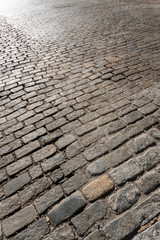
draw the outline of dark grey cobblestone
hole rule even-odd
[[[134,236],[133,240],[151,240],[158,239],[160,235],[160,223],[156,222],[158,223],[156,223],[152,226],[147,229],[143,232],[139,234],[135,237]]]
[[[112,195],[109,199],[108,203],[112,208],[115,212],[119,214],[128,209],[137,202],[139,197],[140,197],[140,191],[134,185],[130,184],[125,187],[121,189]]]
[[[138,224],[144,225],[150,221],[152,219],[159,214],[159,209],[160,205],[159,198],[160,193],[158,190],[157,192],[151,195],[148,199],[143,201],[140,205],[135,208],[133,212],[137,221],[140,223]]]
[[[43,239],[41,238],[49,232],[49,228],[45,218],[43,218],[39,220],[28,227],[28,228],[17,235],[16,236],[14,239],[15,240],[22,240],[26,239],[29,240],[35,239],[33,240],[38,240]]]
[[[70,217],[75,213],[86,205],[86,201],[80,192],[76,192],[74,193],[60,202],[60,204],[56,206],[49,212],[49,216],[50,220],[53,225],[56,225],[62,222]]]
[[[125,238],[126,237],[135,230],[138,226],[138,224],[131,213],[129,212],[124,215],[120,217],[119,218],[112,221],[107,225],[104,227],[105,237],[106,239],[115,240],[120,240]]]
[[[4,192],[6,196],[8,196],[16,192],[16,191],[21,189],[22,187],[30,182],[30,177],[28,173],[25,173],[16,178],[12,180],[5,184],[3,188],[4,188]]]
[[[72,219],[72,222],[76,228],[79,234],[81,235],[85,232],[98,220],[104,217],[106,212],[106,208],[105,207],[101,201],[98,201],[96,202],[87,208],[80,214]]]

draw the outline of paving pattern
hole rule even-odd
[[[22,1],[18,0],[6,1],[2,0],[0,4],[0,142],[0,221],[0,239],[19,240],[117,240],[143,240],[160,239],[160,146],[159,142],[160,136],[160,19],[159,11],[160,7],[159,1],[95,0],[28,0]]]

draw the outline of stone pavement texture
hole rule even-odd
[[[160,13],[160,2],[153,0],[149,1],[107,0],[1,0],[0,5],[0,153],[0,221],[0,239],[19,240],[103,240],[141,240],[160,240],[160,225],[159,221],[160,209],[160,124]]]

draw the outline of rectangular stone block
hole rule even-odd
[[[139,224],[144,225],[154,218],[154,217],[158,215],[160,211],[160,190],[150,196],[147,200],[144,201],[138,206],[133,210],[133,212],[137,221]]]
[[[7,237],[13,234],[17,231],[21,229],[29,224],[35,220],[37,216],[37,214],[33,205],[29,205],[15,214],[13,216],[9,217],[2,222],[3,229],[4,233]]]
[[[144,134],[141,135],[135,138],[130,140],[127,144],[128,147],[130,151],[134,153],[138,153],[142,151],[148,147],[154,145],[155,143],[153,139],[151,137],[144,133]]]
[[[17,158],[20,158],[32,152],[33,151],[38,149],[39,147],[40,149],[40,145],[38,141],[34,141],[34,142],[29,143],[26,145],[15,151],[15,154]]]
[[[76,192],[71,195],[63,200],[58,204],[50,211],[48,215],[50,219],[52,225],[57,225],[64,221],[65,220],[69,218],[74,214],[81,209],[86,205],[86,201],[80,192]]]
[[[63,197],[63,192],[60,186],[57,186],[53,188],[44,194],[38,199],[37,198],[34,202],[34,204],[39,214],[43,213],[43,212],[54,204]]]
[[[96,143],[95,146],[92,147],[86,150],[85,150],[83,154],[88,161],[91,161],[98,157],[99,157],[104,154],[107,153],[108,149],[106,145],[102,143]]]
[[[65,162],[65,158],[63,153],[60,153],[56,155],[48,159],[47,159],[43,162],[41,164],[43,171],[46,172],[51,170],[55,168]]]
[[[10,181],[3,186],[4,192],[6,196],[9,196],[15,192],[20,189],[24,186],[30,182],[30,177],[27,171],[26,173],[25,173],[14,179]]]
[[[104,175],[104,176],[98,178],[91,182],[82,189],[82,192],[84,195],[89,201],[93,201],[103,196],[109,192],[114,188],[113,182],[112,181],[108,176]]]
[[[121,216],[118,218],[112,221],[104,227],[103,232],[104,230],[105,235],[105,239],[110,240],[116,240],[127,239],[128,235],[132,233],[139,225],[136,221],[133,216],[130,212],[127,212],[125,215]]]
[[[81,213],[77,216],[72,219],[72,223],[73,223],[77,230],[78,234],[82,235],[83,234],[97,221],[104,217],[106,213],[106,209],[104,205],[101,201],[98,201],[91,205]]]
[[[2,219],[9,214],[13,212],[19,208],[20,208],[21,204],[21,203],[17,194],[16,194],[11,197],[1,201],[0,204],[0,219]]]
[[[110,175],[113,179],[115,183],[119,185],[120,184],[125,183],[126,181],[134,178],[143,172],[143,168],[141,167],[140,163],[135,160],[137,159],[132,159],[123,164],[117,167],[110,172]]]
[[[46,158],[47,157],[51,156],[52,155],[56,152],[56,147],[52,144],[53,145],[48,145],[39,150],[34,153],[33,154],[32,156],[33,158],[36,163]]]
[[[69,175],[71,173],[81,167],[85,165],[87,162],[83,156],[83,155],[80,154],[78,155],[70,160],[69,160],[63,164],[62,163],[61,168],[65,176]]]
[[[29,157],[25,157],[19,160],[18,161],[11,164],[6,167],[7,172],[9,176],[11,176],[26,168],[32,164],[32,161],[30,157],[28,156]]]
[[[14,239],[15,240],[30,240],[34,239],[35,240],[39,240],[43,238],[45,234],[46,235],[49,231],[49,228],[45,218],[42,218],[31,225],[25,230],[21,232],[17,235],[16,236]]]
[[[87,179],[85,175],[81,172],[77,174],[76,174],[72,177],[70,178],[62,184],[62,186],[66,194],[70,194],[71,193],[75,190],[77,190],[83,185],[87,182]]]

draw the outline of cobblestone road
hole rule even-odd
[[[19,240],[83,240],[152,240],[158,240],[160,236],[160,192],[158,188],[160,184],[160,124],[160,80],[160,1],[94,0],[1,0],[0,7],[0,153],[0,220],[0,239]]]

